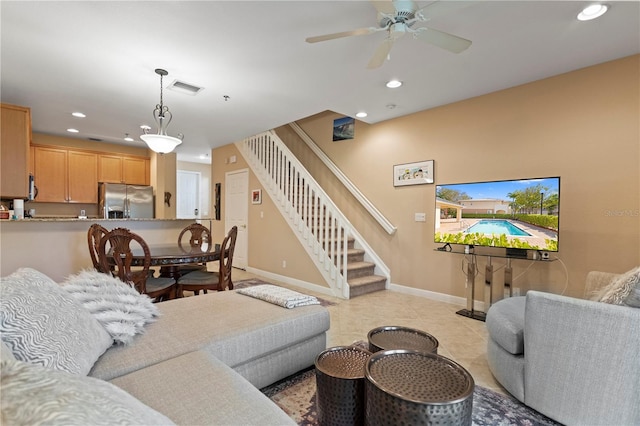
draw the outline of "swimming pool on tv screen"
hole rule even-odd
[[[478,233],[490,235],[494,234],[498,235],[517,236],[532,236],[528,233],[506,220],[482,220],[467,229],[464,233]]]

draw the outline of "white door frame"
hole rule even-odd
[[[234,226],[238,226],[238,232],[234,254],[233,263],[233,267],[246,270],[248,263],[248,230],[249,170],[245,168],[225,173],[225,228],[226,232]]]

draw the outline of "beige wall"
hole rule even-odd
[[[640,263],[640,56],[637,55],[373,125],[357,121],[354,140],[331,142],[332,122],[340,116],[329,111],[297,122],[323,150],[398,229],[395,235],[389,236],[329,177],[323,167],[314,162],[310,167],[316,177],[391,269],[392,283],[461,297],[465,295],[464,276],[461,270],[463,256],[433,251],[437,246],[433,241],[435,184],[393,188],[392,169],[394,164],[434,159],[436,184],[536,177],[561,176],[561,207],[558,261],[533,263],[520,260],[513,261],[515,285],[523,290],[534,289],[581,296],[587,271],[594,270],[623,272]],[[250,216],[250,229],[275,228],[280,232],[278,250],[269,250],[265,232],[251,232],[249,246],[261,247],[261,253],[250,251],[249,266],[260,260],[260,269],[287,275],[280,267],[282,253],[293,256],[288,262],[307,262],[293,235],[282,226],[276,212],[265,211],[265,220]],[[214,150],[214,172],[247,166],[223,164],[225,156],[239,155],[232,145]],[[298,144],[287,128],[280,128],[277,133],[290,144]],[[415,212],[426,212],[427,222],[414,222]],[[504,260],[493,258],[494,269],[502,268]],[[484,270],[485,258],[479,258],[480,270]],[[496,282],[503,283],[500,270],[496,275]],[[312,158],[301,149],[301,157]]]

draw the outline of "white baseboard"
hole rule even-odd
[[[389,284],[389,290],[396,291],[402,293],[418,296],[437,301],[448,303],[466,308],[467,303],[467,299],[462,297],[448,295],[448,294],[439,293],[427,290],[413,288],[396,284]],[[474,303],[474,310],[484,311],[484,302],[476,300]]]
[[[339,297],[332,292],[330,288],[322,286],[312,283],[296,279],[286,276],[281,275],[251,267],[247,267],[246,271],[250,273],[255,274],[260,276],[278,281],[313,291],[322,294],[329,296],[335,297]]]
[[[388,284],[388,290],[416,296],[447,303],[463,307],[466,307],[467,302],[466,298],[448,295],[427,290],[413,288],[396,284]],[[329,296],[339,297],[332,292],[330,288],[321,286],[316,284],[300,280],[251,267],[247,267],[247,272],[267,278],[306,289]],[[474,310],[484,311],[484,302],[476,300],[474,304]]]

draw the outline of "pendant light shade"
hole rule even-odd
[[[152,151],[159,153],[168,153],[173,151],[176,147],[182,143],[183,135],[179,134],[175,137],[167,135],[166,130],[173,117],[168,107],[163,105],[163,86],[162,82],[164,76],[168,75],[167,71],[163,69],[155,69],[156,74],[160,75],[160,102],[153,111],[153,116],[158,128],[157,134],[148,134],[149,128],[143,127],[144,134],[139,137],[149,146]]]

